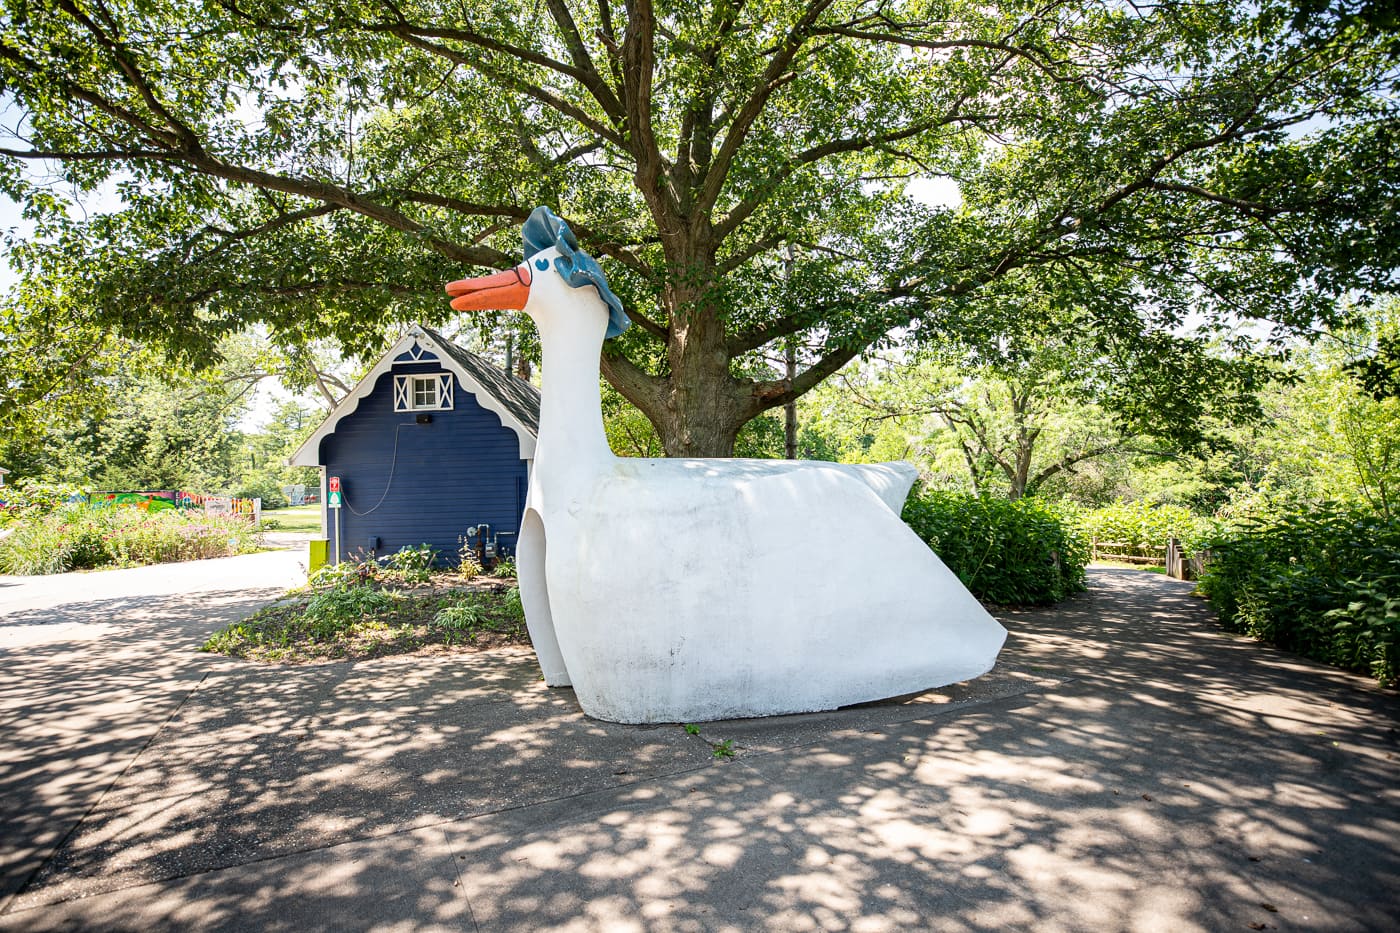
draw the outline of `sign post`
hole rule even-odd
[[[341,481],[338,476],[331,476],[328,480],[328,488],[327,507],[335,510],[335,524],[336,528],[335,541],[335,563],[340,564],[342,519],[339,510],[342,506],[342,498]]]

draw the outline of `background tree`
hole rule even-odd
[[[1376,4],[1164,2],[1148,6],[1014,0],[808,0],[596,3],[360,2],[290,6],[274,0],[155,3],[131,0],[2,0],[0,87],[24,111],[0,162],[0,184],[41,224],[43,247],[15,253],[18,268],[88,309],[104,330],[164,342],[184,359],[206,360],[220,336],[261,320],[288,346],[311,334],[333,335],[353,350],[373,347],[388,319],[444,319],[441,283],[471,266],[516,263],[516,226],[538,202],[555,205],[607,267],[637,326],[603,355],[603,373],[654,425],[668,454],[726,455],[745,422],[809,389],[900,327],[916,337],[958,330],[962,303],[1017,268],[1048,268],[1088,311],[1080,326],[1106,340],[1149,345],[1193,313],[1249,316],[1303,329],[1331,316],[1330,299],[1351,287],[1388,287],[1397,247],[1394,44]],[[114,185],[124,208],[79,222],[20,166],[37,161],[57,164],[63,180],[85,190]],[[806,365],[794,379],[753,376],[743,360],[778,340],[802,343]],[[905,187],[915,176],[953,179],[962,195],[958,208],[920,207]],[[1136,303],[1092,290],[1104,268],[1132,278]]]
[[[285,458],[320,424],[329,407],[293,397],[276,406],[265,424],[254,430],[247,429],[257,389],[270,383],[299,386],[308,394],[306,363],[300,369],[269,349],[257,334],[236,335],[219,342],[220,363],[196,373],[170,369],[158,352],[134,342],[86,332],[80,319],[55,331],[58,340],[93,341],[82,365],[54,373],[44,368],[52,359],[53,346],[22,344],[0,357],[4,384],[47,388],[46,394],[28,399],[9,431],[0,436],[0,459],[20,477],[111,490],[186,488],[197,492],[257,495],[275,508],[283,485],[315,480],[315,470],[286,467]],[[41,314],[30,314],[29,324],[51,320]],[[25,368],[40,378],[22,382]],[[30,328],[26,334],[45,334],[44,328]],[[322,379],[341,379],[323,369]]]
[[[911,441],[911,449],[894,451],[886,444],[870,444],[870,454],[912,458],[934,473],[961,473],[974,492],[995,492],[1016,499],[1035,492],[1052,479],[1064,481],[1084,465],[1118,454],[1201,455],[1228,442],[1218,429],[1222,422],[1247,423],[1259,417],[1255,393],[1269,375],[1269,359],[1249,352],[1215,353],[1202,342],[1161,333],[1152,339],[1120,342],[1095,338],[1075,295],[1057,295],[1053,278],[1023,269],[980,291],[977,301],[965,302],[959,333],[928,344],[912,363],[841,373],[838,390],[852,394],[862,412],[851,413],[865,422],[892,421]],[[1101,277],[1096,285],[1102,293],[1128,294],[1123,282]]]
[[[1393,300],[1365,310],[1360,322],[1299,353],[1294,381],[1267,392],[1264,400],[1269,416],[1264,425],[1241,445],[1253,448],[1266,462],[1257,481],[1236,494],[1242,497],[1251,492],[1310,502],[1333,500],[1360,505],[1388,520],[1400,510],[1400,398],[1384,393],[1372,395],[1373,384],[1357,364],[1374,361],[1400,330],[1400,305]]]

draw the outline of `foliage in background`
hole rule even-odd
[[[124,567],[235,555],[257,550],[257,539],[250,522],[240,518],[170,510],[149,513],[134,507],[91,507],[83,503],[63,506],[48,512],[35,511],[10,525],[9,534],[0,541],[0,573],[24,575],[59,573],[74,570],[106,567]]]
[[[1314,506],[1242,518],[1211,542],[1213,555],[1200,584],[1227,630],[1245,633],[1299,654],[1372,676],[1385,685],[1394,685],[1400,677],[1400,519],[1338,506]]]
[[[85,501],[90,492],[87,487],[69,483],[48,483],[26,478],[0,488],[0,498],[5,504],[0,510],[0,521],[17,521],[24,518],[42,517],[65,505]]]
[[[1080,512],[1076,519],[1084,534],[1093,541],[1125,545],[1128,553],[1143,556],[1160,552],[1169,538],[1179,538],[1188,553],[1193,553],[1211,533],[1216,523],[1194,514],[1187,508],[1177,505],[1154,504],[1139,500],[1135,502],[1118,502],[1102,508]]]
[[[1038,605],[1054,603],[1084,588],[1088,551],[1087,541],[1071,520],[1052,506],[1034,499],[1015,500],[917,488],[911,494],[903,510],[903,518],[979,599],[1003,605]]]
[[[1295,384],[1273,396],[1272,431],[1261,438],[1272,456],[1273,473],[1261,488],[1319,500],[1332,499],[1348,502],[1388,517],[1400,513],[1400,397],[1369,390],[1380,387],[1357,372],[1358,363],[1373,364],[1384,359],[1389,339],[1400,333],[1400,301],[1391,300],[1357,313],[1349,326],[1332,332],[1328,338],[1300,354],[1300,375]]]
[[[1277,368],[1274,380],[1258,396],[1265,417],[1250,424],[1224,423],[1210,429],[1220,440],[1201,457],[1163,456],[1115,456],[1098,461],[1070,482],[1047,484],[1041,494],[1072,498],[1091,508],[1120,499],[1182,505],[1201,515],[1244,514],[1274,502],[1341,501],[1384,514],[1394,514],[1400,482],[1400,398],[1368,390],[1358,362],[1385,367],[1389,336],[1400,332],[1400,303],[1393,299],[1346,307],[1350,324],[1330,331],[1311,346],[1293,344],[1290,362]]]
[[[315,468],[287,467],[286,459],[323,418],[323,412],[294,401],[282,402],[258,430],[246,431],[252,390],[264,380],[282,374],[264,370],[250,334],[221,342],[222,361],[199,374],[170,369],[158,356],[127,343],[125,363],[84,391],[85,407],[69,408],[37,399],[28,401],[25,412],[7,407],[0,411],[0,461],[18,477],[115,491],[182,488],[204,493],[263,499],[264,508],[275,509],[287,504],[280,487],[300,483],[315,487],[318,480]]]
[[[1243,346],[1219,347],[1200,341],[1157,339],[1122,344],[1104,340],[1092,330],[1090,312],[1056,281],[1028,271],[1007,276],[965,306],[958,330],[923,340],[927,346],[908,364],[841,374],[841,383],[872,420],[896,420],[918,440],[920,459],[960,463],[964,481],[974,493],[1002,494],[1012,499],[1037,493],[1051,480],[1071,474],[1101,458],[1121,452],[1199,453],[1218,442],[1213,429],[1224,422],[1236,424],[1258,418],[1255,394],[1268,375],[1267,358]],[[1097,284],[1102,293],[1119,293],[1127,287],[1123,281],[1102,275]],[[1135,420],[1122,414],[1127,409],[1156,410],[1157,417]],[[1168,379],[1163,367],[1178,370]]]

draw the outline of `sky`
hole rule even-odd
[[[23,235],[27,235],[31,227],[22,219],[19,205],[0,193],[0,232],[7,232],[15,228]],[[6,261],[0,267],[0,293],[7,292],[17,281],[17,277]]]

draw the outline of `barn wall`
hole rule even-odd
[[[397,365],[378,379],[370,394],[321,441],[320,456],[328,475],[341,477],[345,507],[332,511],[326,530],[334,548],[337,517],[344,521],[341,540],[341,559],[348,559],[369,548],[371,535],[379,538],[378,555],[390,554],[405,545],[431,544],[445,560],[455,564],[459,538],[469,526],[488,523],[494,531],[518,532],[528,480],[527,463],[520,459],[519,438],[488,411],[455,379],[453,411],[431,411],[431,424],[415,424],[416,413],[393,411],[393,375],[442,372],[436,363]]]

